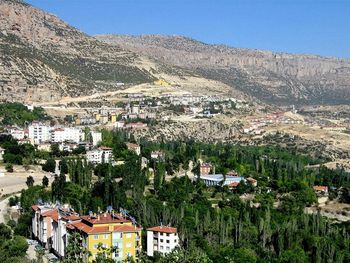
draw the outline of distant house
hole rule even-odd
[[[314,190],[317,196],[328,196],[328,186],[313,186],[313,190]]]
[[[212,165],[209,163],[202,163],[200,166],[200,174],[203,175],[208,175],[211,171],[212,169]]]
[[[255,187],[257,186],[257,180],[251,177],[248,177],[247,179],[246,177],[246,181],[251,185]]]
[[[3,159],[3,156],[5,151],[6,150],[0,147],[0,161],[4,160]]]
[[[164,152],[160,151],[152,151],[151,154],[151,158],[154,159],[164,159],[165,155]]]
[[[141,151],[141,149],[139,145],[138,144],[130,143],[125,144],[127,145],[128,150],[135,152],[137,155],[140,155]]]
[[[106,147],[100,147],[98,148],[93,150],[87,151],[86,156],[88,162],[95,164],[108,163],[113,160],[113,155],[112,148]]]
[[[128,128],[135,129],[142,129],[147,128],[147,124],[145,123],[139,122],[135,122],[137,123],[129,123],[124,126],[124,127],[128,129]]]
[[[147,231],[147,255],[150,256],[154,256],[154,252],[159,252],[164,254],[169,253],[173,250],[178,246],[179,246],[179,240],[176,228],[168,226],[155,226],[157,227],[148,228]]]

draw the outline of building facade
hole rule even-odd
[[[54,253],[60,258],[66,257],[65,250],[69,243],[69,236],[75,232],[79,233],[82,238],[81,245],[89,251],[90,256],[86,255],[89,262],[93,261],[99,252],[99,246],[111,249],[111,258],[116,262],[121,262],[127,258],[130,257],[136,260],[142,248],[141,237],[141,232],[142,228],[138,226],[128,217],[124,214],[118,214],[110,212],[86,215],[81,216],[73,212],[68,208],[57,207],[46,205],[32,205],[33,212],[32,217],[32,236],[42,244],[44,248]]]
[[[39,122],[33,122],[28,128],[28,136],[32,143],[35,144],[41,144],[41,143],[50,141],[51,139],[50,133],[51,127],[46,125]]]
[[[100,147],[98,148],[93,150],[87,151],[86,156],[88,162],[95,164],[108,163],[113,160],[113,155],[112,148],[106,147]]]
[[[147,231],[147,255],[150,256],[154,256],[154,252],[158,252],[163,254],[168,253],[169,253],[174,250],[178,245],[179,247],[179,240],[176,228],[167,226],[155,226],[157,227],[148,228]]]

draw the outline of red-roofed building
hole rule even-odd
[[[140,155],[141,151],[141,149],[139,145],[138,144],[130,143],[125,144],[127,145],[128,150],[133,151],[138,155]]]
[[[202,163],[200,166],[200,175],[207,175],[211,172],[212,168],[212,165],[209,163]]]
[[[101,243],[104,248],[118,247],[118,249],[112,253],[112,258],[117,262],[121,262],[130,256],[136,260],[141,249],[141,232],[142,228],[137,226],[125,215],[112,213],[93,214],[81,216],[65,208],[50,206],[32,205],[33,214],[32,223],[33,234],[47,250],[52,250],[59,258],[64,258],[65,254],[65,250],[69,241],[69,235],[74,232],[80,233],[82,240],[82,245],[87,247],[91,255],[89,262],[93,261],[99,251],[97,246]]]
[[[150,256],[154,256],[154,252],[159,252],[165,254],[165,253],[169,253],[174,250],[178,245],[179,247],[179,240],[176,228],[168,226],[155,226],[157,227],[148,228],[147,231],[147,255]]]
[[[313,190],[314,190],[317,196],[328,196],[328,186],[313,186]]]

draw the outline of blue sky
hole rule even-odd
[[[106,33],[139,35],[146,34],[184,35],[208,43],[226,44],[235,47],[255,48],[282,52],[316,54],[327,56],[350,58],[350,0],[26,0],[31,4],[44,10],[55,14],[70,24],[91,35]]]

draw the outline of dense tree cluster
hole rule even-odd
[[[46,113],[43,108],[39,107],[33,107],[35,108],[31,111],[24,105],[20,103],[1,103],[0,106],[0,118],[2,119],[1,124],[4,125],[17,125],[22,126],[26,124],[30,123],[35,120],[49,120],[50,118]]]
[[[50,192],[42,186],[33,186],[22,193],[21,202],[26,212],[31,204],[39,199],[70,203],[77,212],[86,214],[90,210],[97,211],[110,205],[116,210],[124,207],[145,228],[163,223],[178,227],[181,248],[166,256],[157,255],[156,259],[152,259],[142,256],[142,262],[150,262],[154,260],[158,262],[350,262],[350,225],[346,223],[335,223],[317,214],[309,215],[304,213],[304,208],[318,202],[311,186],[318,185],[328,185],[334,195],[341,186],[345,202],[349,196],[350,176],[340,167],[334,170],[330,170],[321,165],[310,170],[309,165],[319,163],[306,156],[293,154],[281,149],[272,147],[253,147],[224,144],[205,144],[192,141],[180,142],[164,142],[157,143],[140,140],[142,152],[140,157],[127,149],[125,143],[136,140],[124,132],[110,132],[104,131],[102,144],[112,147],[116,159],[124,161],[115,167],[108,163],[93,167],[81,158],[63,158],[60,163],[61,174],[56,176]],[[193,163],[193,172],[197,176],[199,172],[199,160],[211,162],[216,173],[226,173],[231,170],[235,170],[244,176],[250,176],[258,180],[258,187],[252,187],[243,183],[233,192],[226,187],[207,188],[202,182],[192,182],[185,173],[189,168],[189,163]],[[165,158],[152,159],[150,155],[155,149],[164,152]],[[239,195],[249,192],[254,198],[244,202]],[[184,176],[168,178],[177,171],[183,171]],[[148,158],[148,163],[142,166],[142,156]]]

